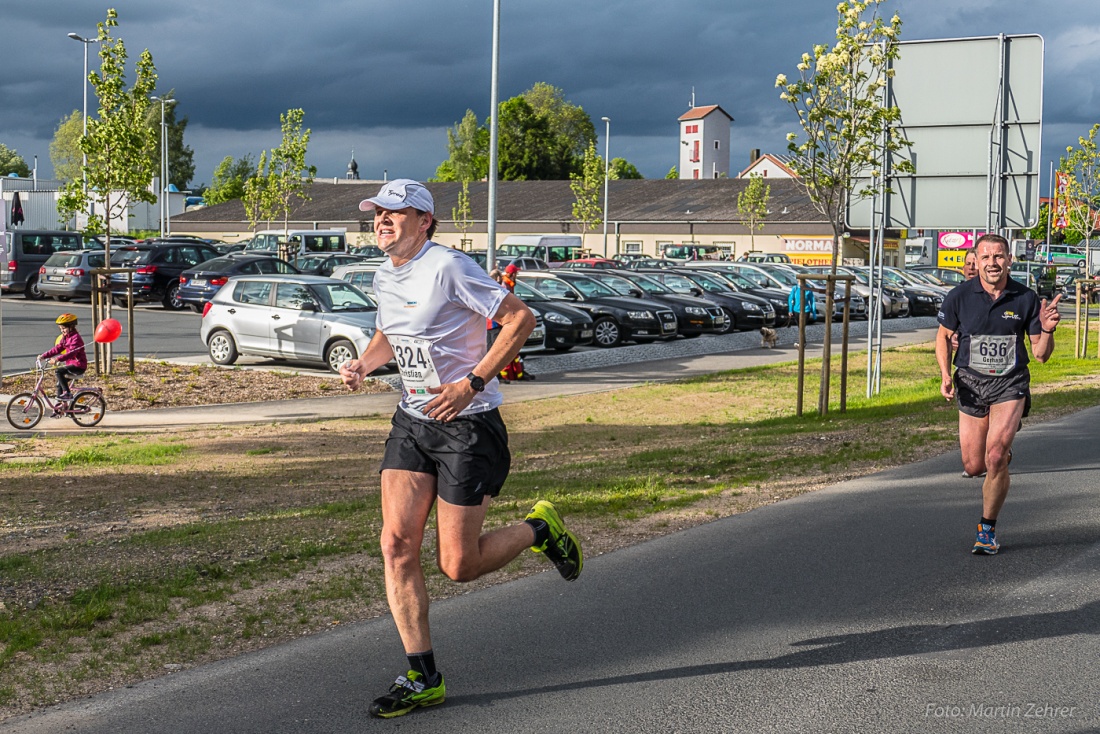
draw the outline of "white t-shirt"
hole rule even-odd
[[[377,328],[390,340],[401,373],[404,390],[400,406],[416,418],[431,419],[421,411],[437,395],[426,392],[428,388],[465,379],[486,353],[486,320],[496,313],[508,291],[490,278],[467,254],[428,241],[411,261],[396,268],[388,257],[374,276],[373,286],[378,302]],[[485,388],[460,415],[467,415],[494,409],[502,403],[497,381],[488,375]]]

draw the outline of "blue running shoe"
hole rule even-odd
[[[999,549],[999,544],[996,539],[995,530],[993,526],[986,524],[978,523],[976,541],[972,549],[972,554],[996,555]]]

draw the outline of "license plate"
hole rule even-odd
[[[206,286],[208,282],[204,279],[194,279],[191,281],[191,285],[196,286]]]
[[[718,325],[724,324],[725,322],[724,316],[716,316],[714,320],[714,323]]]
[[[58,276],[50,275],[45,278],[49,282],[64,282],[65,279],[64,276]]]
[[[579,333],[581,338],[591,338],[594,334],[593,330],[583,330]]]

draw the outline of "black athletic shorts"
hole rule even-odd
[[[1021,399],[1025,399],[1023,417],[1029,414],[1031,403],[1029,371],[1025,368],[1014,374],[1003,377],[976,376],[964,370],[956,370],[954,377],[957,401],[960,411],[975,417],[982,418],[988,416],[991,405]]]
[[[498,409],[459,417],[449,422],[417,419],[399,407],[393,417],[391,432],[386,441],[381,470],[393,469],[430,474],[437,477],[437,496],[451,505],[479,506],[485,496],[494,497],[498,495],[509,473],[510,465],[507,431]]]

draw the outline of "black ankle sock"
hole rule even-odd
[[[426,684],[430,686],[436,683],[437,672],[434,659],[434,654],[432,649],[424,652],[407,654],[407,657],[411,670],[421,673],[424,678]]]
[[[546,543],[549,539],[549,529],[548,525],[544,520],[538,519],[527,519],[524,521],[533,528],[535,537],[532,547],[539,547]]]
[[[979,520],[981,524],[989,525],[991,528],[995,528],[996,519],[991,520],[983,517]]]

